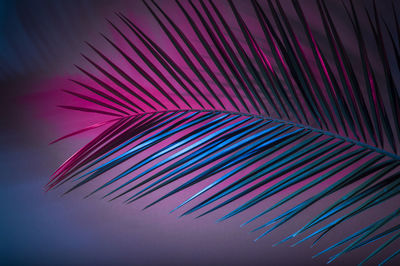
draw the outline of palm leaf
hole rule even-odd
[[[325,2],[317,0],[317,7],[327,47],[316,39],[300,3],[294,0],[292,4],[303,31],[294,28],[280,2],[269,0],[265,3],[250,1],[263,34],[262,41],[254,35],[244,16],[232,1],[227,2],[237,26],[232,26],[227,20],[228,15],[212,1],[177,2],[177,7],[183,15],[194,34],[190,35],[187,28],[177,24],[155,1],[143,2],[177,52],[173,57],[121,12],[116,14],[120,24],[109,21],[111,26],[127,45],[125,49],[104,35],[105,39],[132,69],[128,71],[112,58],[105,55],[92,44],[88,44],[97,56],[101,57],[104,67],[84,54],[85,59],[109,81],[78,67],[91,81],[87,83],[73,81],[91,95],[69,91],[67,92],[91,103],[94,107],[61,106],[72,110],[114,116],[113,120],[93,125],[61,138],[56,141],[108,123],[108,127],[66,161],[56,170],[46,188],[51,189],[73,180],[66,194],[105,175],[108,179],[87,196],[107,191],[102,197],[110,200],[123,199],[128,204],[156,191],[163,191],[163,195],[145,207],[149,207],[178,193],[194,186],[198,191],[171,211],[176,211],[208,194],[208,196],[184,211],[181,217],[197,212],[200,217],[245,198],[245,202],[223,216],[219,221],[228,219],[284,191],[284,198],[243,224],[247,225],[301,195],[312,195],[305,200],[296,201],[296,205],[253,230],[258,231],[275,224],[261,234],[260,238],[281,226],[316,203],[335,193],[346,193],[281,242],[303,235],[335,215],[336,219],[300,239],[295,245],[316,236],[315,244],[338,226],[360,214],[400,194],[400,158],[398,154],[400,131],[400,100],[396,82],[399,71],[398,20],[395,10],[394,15],[397,36],[381,17],[374,3],[373,12],[366,11],[375,47],[369,47],[356,10],[352,2],[344,5],[343,11],[348,17],[359,53],[357,63],[350,55]],[[371,224],[321,252],[317,256],[348,243],[347,247],[332,257],[329,262],[348,252],[372,243],[387,236],[392,236],[362,262],[368,261],[399,238],[399,224],[384,230],[386,224],[398,217],[400,208],[380,219],[371,218]],[[392,65],[390,58],[394,53],[397,65]],[[374,54],[378,54],[379,62],[372,62]],[[398,251],[382,262],[387,262],[397,255]],[[142,79],[135,78],[131,70],[140,75]],[[121,171],[116,175],[111,175],[110,170]],[[384,82],[378,79],[383,72]],[[203,188],[204,180],[211,180]],[[299,41],[301,36],[307,45]],[[306,54],[306,46],[312,55]]]

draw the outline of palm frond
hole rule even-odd
[[[208,194],[208,196],[181,213],[181,217],[197,212],[200,217],[243,199],[243,203],[218,220],[226,220],[284,191],[282,199],[242,225],[246,225],[267,215],[273,210],[300,196],[312,195],[252,231],[265,230],[259,238],[268,234],[315,204],[335,193],[346,193],[280,243],[309,232],[294,245],[316,236],[315,244],[342,223],[400,194],[400,157],[397,153],[400,145],[400,100],[396,82],[400,67],[398,18],[393,8],[397,35],[380,15],[375,4],[366,14],[375,45],[367,43],[365,30],[361,28],[360,15],[351,1],[343,7],[353,31],[358,53],[356,61],[346,48],[339,30],[324,1],[316,1],[327,48],[314,35],[303,8],[297,0],[291,2],[302,30],[294,27],[280,1],[269,0],[265,3],[250,1],[263,36],[256,36],[234,2],[228,1],[231,16],[237,23],[233,27],[227,19],[229,15],[212,1],[176,2],[177,7],[190,26],[190,31],[178,23],[154,1],[144,3],[176,51],[176,56],[172,56],[145,33],[130,19],[122,13],[115,14],[120,24],[108,21],[129,49],[102,35],[131,69],[126,71],[120,63],[105,55],[92,44],[87,44],[102,60],[104,67],[87,56],[82,55],[104,78],[99,77],[78,66],[91,82],[73,81],[91,95],[68,91],[73,95],[89,102],[96,107],[61,106],[68,109],[113,116],[113,120],[94,125],[63,137],[58,140],[108,123],[108,127],[66,161],[56,170],[46,188],[51,189],[73,180],[66,194],[106,174],[108,179],[87,196],[106,191],[103,197],[111,201],[122,198],[128,204],[156,191],[168,191],[144,208],[149,207],[193,186],[198,187],[210,180],[193,195],[172,210],[176,211]],[[385,217],[371,220],[371,224],[321,252],[317,256],[348,243],[347,247],[330,258],[329,262],[353,250],[370,244],[387,236],[392,236],[362,262],[366,262],[399,238],[399,224],[380,232],[390,222],[399,217],[400,208]],[[396,252],[382,263],[388,262],[400,252]],[[110,176],[110,170],[119,170],[119,174]],[[313,232],[309,231],[324,223],[322,227]],[[379,62],[372,61],[377,53]],[[333,215],[336,219],[326,224]]]

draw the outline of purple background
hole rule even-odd
[[[271,245],[291,233],[320,209],[324,202],[318,204],[301,217],[256,243],[252,242],[259,234],[249,233],[249,228],[240,229],[239,225],[264,208],[258,207],[243,215],[218,225],[214,221],[231,209],[227,209],[197,220],[191,218],[177,219],[177,214],[167,214],[179,202],[187,197],[175,197],[143,212],[139,210],[158,195],[125,207],[119,202],[108,203],[95,197],[82,201],[83,193],[73,193],[64,198],[59,191],[46,193],[42,190],[52,171],[96,132],[89,133],[49,147],[49,142],[62,135],[101,119],[95,116],[81,116],[57,109],[56,105],[66,101],[59,89],[71,86],[65,79],[78,74],[71,64],[83,62],[78,53],[88,51],[83,41],[88,40],[102,46],[98,32],[111,32],[103,17],[114,19],[113,11],[123,11],[144,27],[146,31],[160,43],[164,40],[160,35],[160,30],[140,1],[125,2],[119,1],[1,1],[1,58],[2,68],[0,74],[2,92],[1,103],[2,120],[0,137],[1,153],[0,201],[2,208],[0,223],[0,261],[5,264],[76,265],[114,265],[119,264],[142,265],[324,265],[328,255],[312,260],[311,256],[331,242],[325,241],[317,248],[309,249],[308,243],[292,248],[287,245],[272,248]],[[355,251],[339,259],[336,264],[355,264],[373,250],[369,247]],[[244,17],[247,13],[250,24],[255,22],[250,4],[244,1],[237,1],[238,6]],[[331,236],[330,241],[339,240],[356,228],[342,227]],[[311,22],[315,19],[313,2],[305,0],[303,6]],[[361,218],[379,214],[379,209],[359,217],[357,228],[368,223]],[[168,10],[176,8],[175,3],[158,2]],[[332,1],[329,5],[334,15],[340,8]],[[351,34],[342,21],[343,34]],[[389,255],[394,250],[389,248],[383,255]]]

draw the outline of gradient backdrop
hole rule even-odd
[[[96,132],[87,133],[50,146],[52,140],[94,122],[101,121],[101,117],[90,115],[78,116],[75,112],[58,109],[57,105],[72,102],[59,90],[73,87],[67,78],[80,76],[72,64],[85,64],[79,53],[90,51],[83,41],[90,41],[101,47],[105,44],[97,32],[112,34],[105,18],[117,21],[112,12],[122,11],[144,28],[146,32],[161,45],[165,39],[155,21],[140,1],[24,1],[0,0],[0,104],[1,112],[0,135],[1,155],[0,204],[1,208],[0,225],[0,265],[117,265],[121,264],[138,265],[321,265],[326,263],[327,255],[312,261],[311,257],[329,243],[325,239],[318,248],[310,249],[308,243],[292,248],[287,245],[275,247],[270,246],[291,233],[319,210],[320,203],[308,212],[310,216],[295,219],[296,224],[291,223],[256,243],[252,241],[259,235],[249,233],[249,228],[241,229],[239,225],[263,208],[257,207],[252,211],[217,225],[214,221],[229,209],[195,220],[191,218],[177,219],[177,214],[167,214],[183,198],[175,197],[143,212],[142,207],[157,195],[127,206],[117,202],[109,203],[99,200],[99,195],[83,201],[84,193],[75,192],[65,197],[60,197],[60,191],[44,192],[43,188],[52,172],[77,149],[93,137]],[[372,251],[372,247],[367,247],[340,258],[335,265],[355,264]],[[341,227],[329,240],[339,240],[363,225],[363,217],[370,215],[379,215],[379,209],[360,217],[356,228]],[[246,1],[236,1],[243,16],[247,15],[249,24],[255,21],[252,8]],[[301,1],[311,23],[315,9],[313,1]],[[333,14],[343,15],[340,4],[335,1],[329,2]],[[167,10],[173,11],[176,7],[173,1],[157,1]],[[338,23],[344,34],[352,34],[344,19]],[[383,10],[391,8],[385,3],[378,3]],[[383,255],[390,255],[395,249],[388,248]],[[348,41],[348,48],[355,50]],[[356,5],[362,5],[361,1],[356,1]],[[387,203],[382,208],[394,203]],[[318,24],[314,30],[319,31]]]

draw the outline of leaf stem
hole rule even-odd
[[[345,141],[356,145],[373,151],[384,155],[396,160],[400,161],[400,155],[395,154],[379,148],[357,140],[347,137],[342,136],[331,132],[305,125],[289,121],[282,120],[269,117],[262,115],[256,115],[248,113],[238,112],[223,110],[209,109],[211,110],[205,109],[178,109],[174,110],[164,110],[160,111],[137,113],[133,116],[148,114],[158,113],[177,112],[217,112],[236,115],[240,115],[248,117],[260,118],[268,120],[271,120],[275,122],[282,123],[300,128],[308,129],[314,132],[322,133],[322,134],[336,138],[341,139]]]

